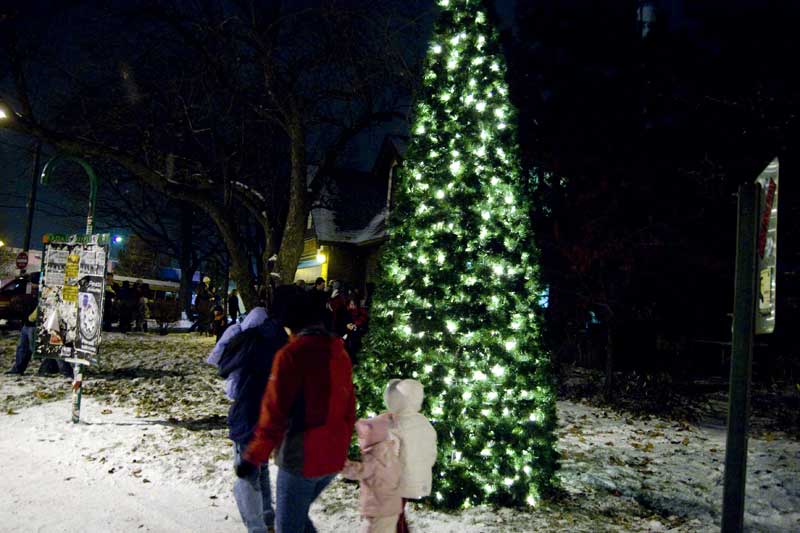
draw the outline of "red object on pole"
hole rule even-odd
[[[17,269],[23,270],[27,267],[29,260],[27,252],[23,251],[17,255],[16,260],[16,265]]]

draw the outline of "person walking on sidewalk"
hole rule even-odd
[[[31,311],[28,307],[25,311],[30,313],[25,316],[20,332],[20,336],[16,347],[15,362],[11,369],[5,372],[7,374],[15,374],[22,375],[26,370],[31,360],[34,344],[34,338],[37,315],[37,309],[35,308]]]
[[[15,358],[15,362],[11,369],[5,372],[5,374],[14,375],[23,375],[29,365],[33,355],[35,330],[38,313],[38,309],[34,308],[33,312],[24,320],[16,350]],[[39,376],[60,373],[65,377],[73,379],[73,370],[70,364],[60,358],[46,358],[41,361],[37,374]]]
[[[195,304],[195,308],[197,316],[196,321],[190,328],[190,332],[196,330],[202,333],[209,333],[208,329],[211,321],[211,296],[208,289],[208,283],[210,283],[210,278],[206,276],[198,285],[196,289]]]
[[[376,417],[359,420],[356,424],[359,446],[361,450],[361,461],[347,461],[341,476],[348,479],[359,480],[360,486],[359,511],[364,520],[360,533],[395,533],[398,519],[403,507],[403,503],[399,488],[402,472],[402,466],[399,459],[400,447],[399,439],[394,431],[394,421],[391,412]]]
[[[242,454],[251,440],[259,417],[263,393],[270,376],[274,355],[289,339],[282,326],[291,303],[292,292],[280,289],[276,291],[272,314],[268,316],[265,307],[257,307],[250,311],[241,324],[230,324],[211,353],[207,362],[218,367],[220,376],[226,378],[226,394],[234,401],[229,410],[227,421],[229,429],[229,438],[233,441],[234,469],[242,463]],[[249,533],[264,533],[274,530],[275,513],[272,501],[268,465],[264,464],[243,477],[238,477],[234,483],[234,495],[241,517]]]
[[[228,297],[227,302],[228,313],[230,316],[233,323],[237,322],[239,311],[239,300],[238,293],[237,289],[233,289]]]
[[[424,386],[416,379],[391,379],[384,390],[385,404],[395,423],[395,432],[400,440],[400,459],[402,470],[399,492],[403,499],[403,508],[397,521],[396,533],[406,533],[410,531],[404,511],[406,501],[420,499],[429,496],[432,490],[432,470],[437,458],[437,437],[435,429],[421,411],[424,395]]]
[[[252,439],[236,472],[239,477],[247,477],[276,450],[275,462],[278,466],[276,505],[276,532],[281,533],[316,532],[307,512],[312,503],[343,468],[355,422],[355,398],[352,380],[352,368],[342,340],[325,330],[318,312],[314,312],[307,293],[296,292],[297,313],[290,313],[285,324],[293,334],[289,343],[276,354],[271,374],[262,403],[260,417]]]

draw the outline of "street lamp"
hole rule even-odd
[[[13,116],[13,112],[6,102],[0,97],[0,121],[10,120]]]
[[[4,241],[0,240],[0,247],[6,246],[5,245]]]
[[[123,237],[119,235],[117,235],[113,237],[113,241],[115,244],[119,244],[123,242]]]

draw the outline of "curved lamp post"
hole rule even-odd
[[[92,234],[98,184],[98,179],[92,168],[84,159],[73,156],[57,155],[49,160],[45,165],[41,174],[41,181],[42,185],[46,185],[49,180],[50,176],[61,163],[68,162],[73,162],[79,164],[84,170],[89,178],[90,186],[89,211],[87,216],[86,231],[87,236]],[[77,424],[80,420],[80,408],[82,387],[81,364],[79,359],[75,356],[73,350],[73,357],[65,360],[72,362],[74,366],[74,379],[72,387],[72,422]]]
[[[91,235],[93,230],[93,223],[98,185],[98,179],[92,168],[84,159],[73,156],[57,155],[49,160],[45,165],[41,174],[41,184],[46,185],[54,169],[62,163],[71,161],[80,165],[86,173],[90,182],[90,186],[89,211],[87,217],[86,235]]]

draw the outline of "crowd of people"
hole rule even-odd
[[[341,281],[333,281],[327,284],[324,278],[320,277],[311,285],[300,279],[294,284],[298,291],[307,293],[310,303],[321,318],[326,330],[343,339],[347,350],[353,364],[357,363],[357,355],[361,348],[362,339],[367,330],[369,298],[363,296],[359,288],[346,289]],[[229,326],[238,322],[243,317],[237,290],[233,289],[227,299],[227,313],[222,304],[222,299],[210,283],[210,279],[206,277],[196,286],[195,303],[196,320],[190,330],[214,335],[218,341]],[[258,305],[266,307],[270,296],[266,285],[253,285],[259,300]]]
[[[237,323],[243,312],[243,307],[237,289],[232,289],[226,298],[212,285],[210,277],[204,277],[195,289],[194,304],[195,320],[189,330],[212,335],[218,340],[229,325]]]
[[[343,283],[339,281],[333,281],[326,286],[324,278],[320,277],[315,280],[315,284],[308,289],[303,281],[299,281],[295,284],[301,289],[307,290],[310,296],[311,304],[320,315],[327,330],[343,339],[353,364],[357,364],[357,355],[361,348],[361,341],[367,330],[369,297],[363,297],[359,289],[355,288],[349,290],[345,288]]]
[[[133,331],[147,332],[148,328],[147,321],[150,317],[150,305],[152,301],[152,295],[149,285],[137,279],[133,284],[126,280],[120,284],[115,282],[112,273],[106,275],[103,310],[103,330],[111,331],[113,322],[118,322],[118,330],[122,333]]]
[[[289,533],[316,531],[308,515],[309,507],[338,474],[360,482],[359,511],[364,518],[362,531],[371,533],[409,531],[403,512],[406,500],[423,498],[431,494],[432,468],[436,458],[436,434],[430,422],[420,413],[424,394],[422,385],[414,379],[390,379],[385,390],[386,412],[373,418],[355,421],[356,397],[352,379],[352,362],[344,337],[335,331],[339,319],[346,336],[356,326],[348,303],[361,304],[334,283],[328,292],[322,279],[310,291],[293,284],[276,288],[269,313],[263,305],[250,310],[241,322],[229,325],[207,359],[225,380],[225,392],[232,401],[228,416],[229,436],[233,443],[234,496],[247,532],[260,533],[270,532]],[[348,459],[348,449],[355,429],[361,451],[360,461]],[[272,458],[278,469],[274,505],[267,462]]]

